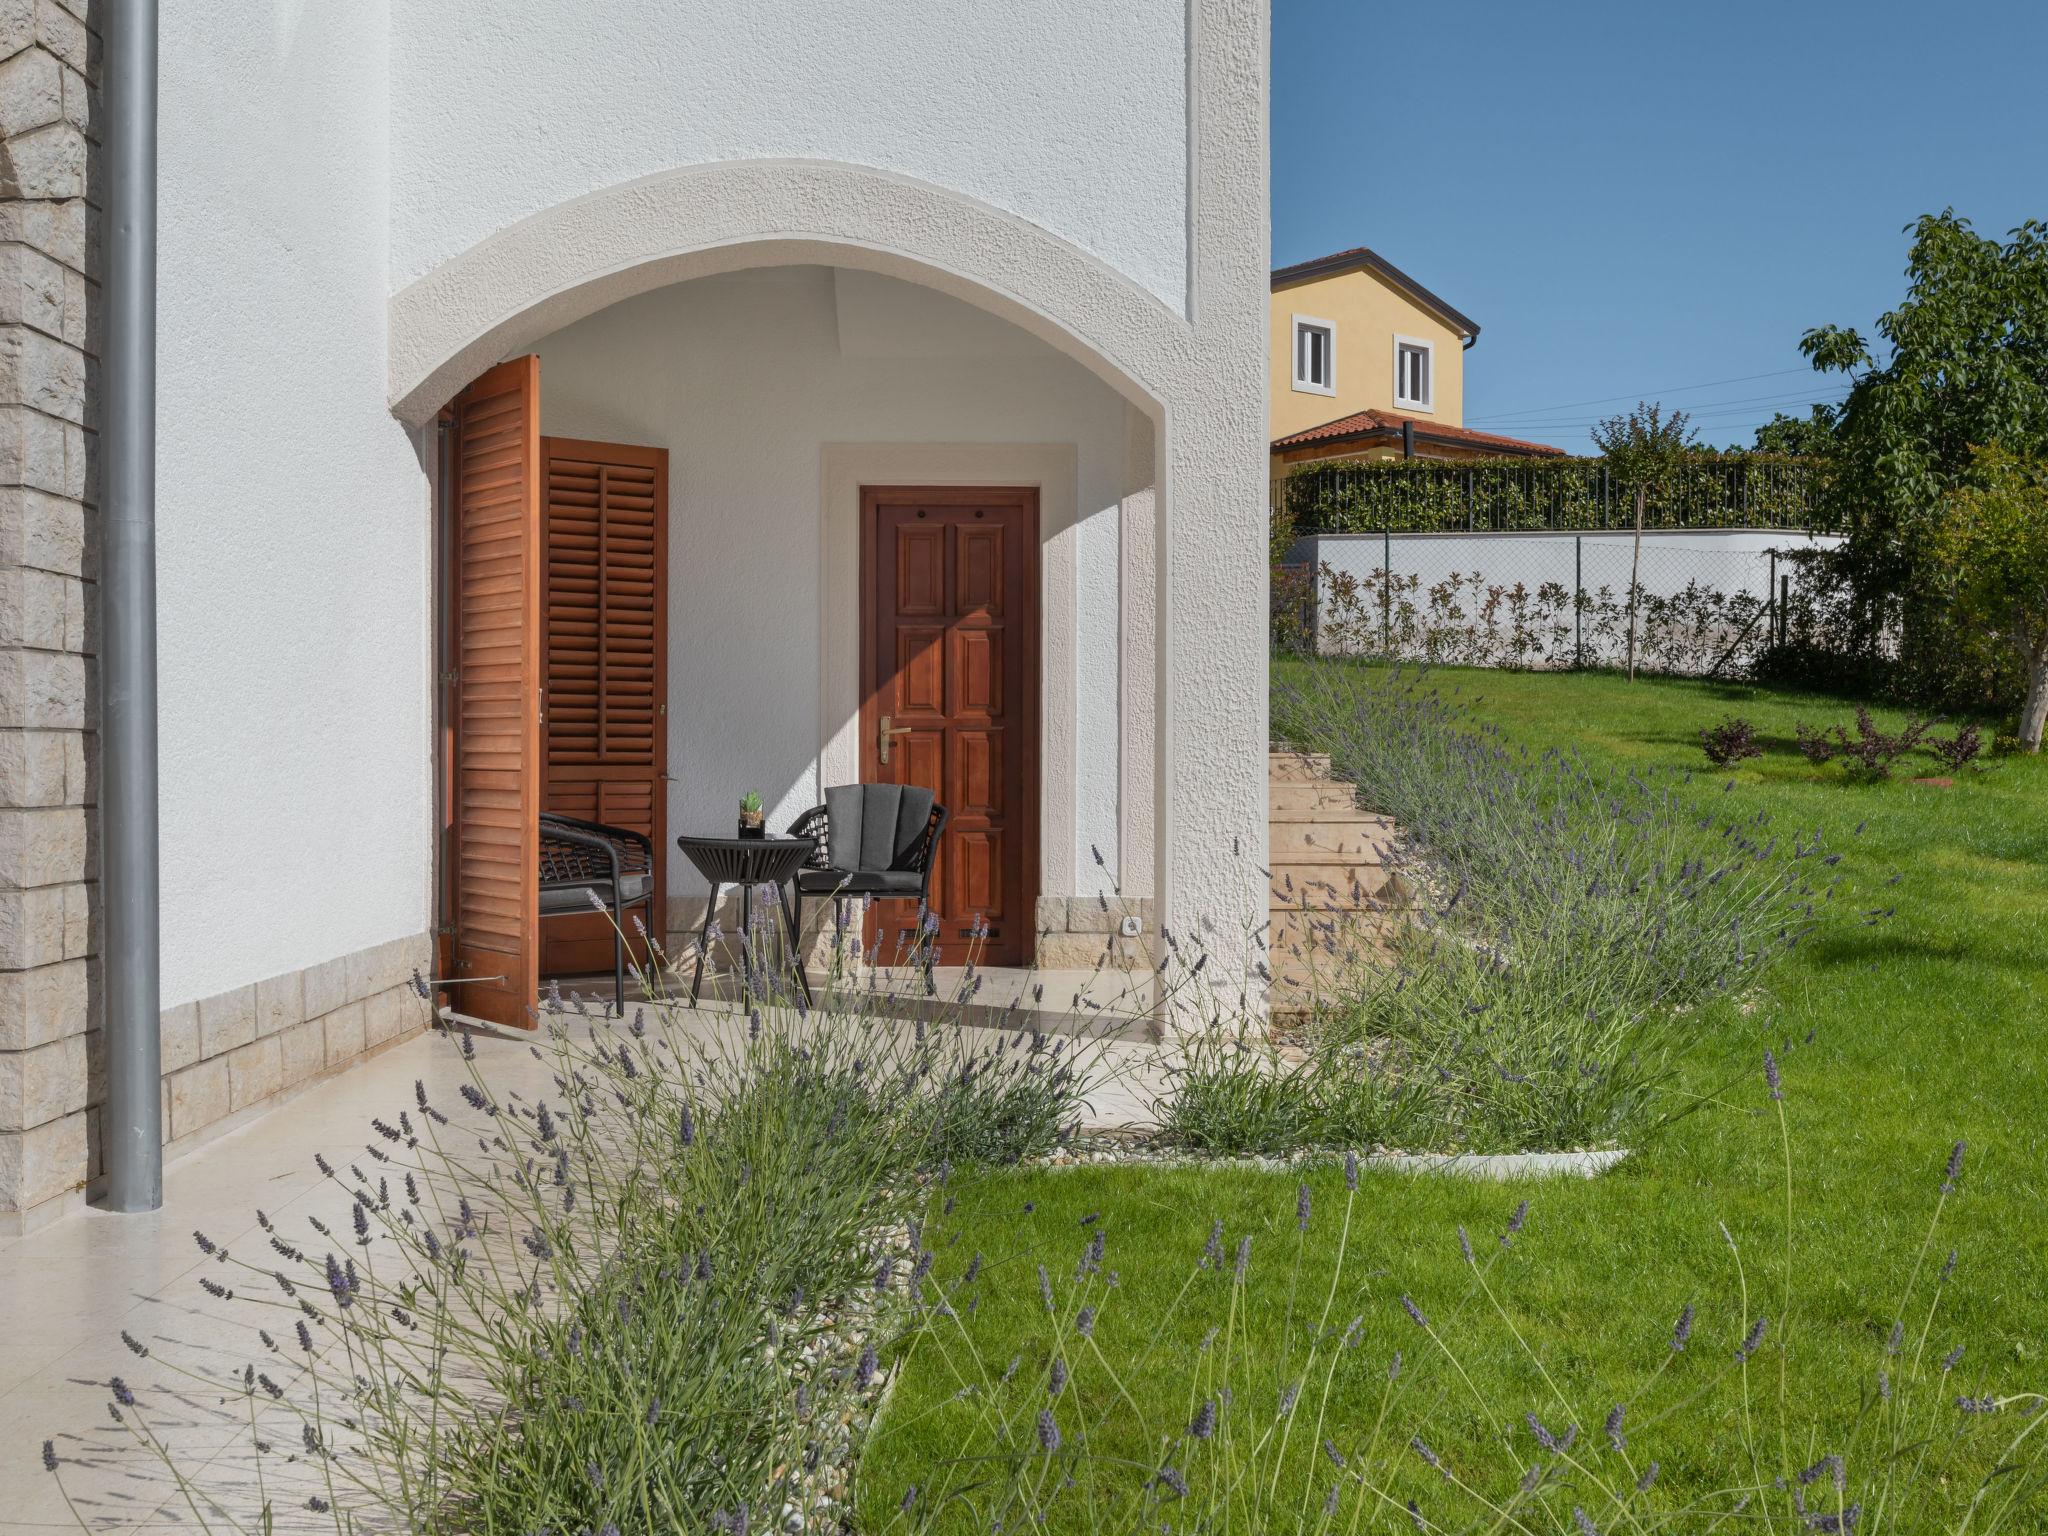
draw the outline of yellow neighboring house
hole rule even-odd
[[[1464,356],[1479,336],[1478,325],[1369,249],[1361,247],[1275,270],[1271,275],[1269,424],[1273,474],[1311,460],[1416,457],[1459,460],[1561,455],[1556,447],[1467,429],[1463,425]]]

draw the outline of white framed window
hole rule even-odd
[[[1434,364],[1434,344],[1428,341],[1396,335],[1394,346],[1394,362],[1395,368],[1394,399],[1397,406],[1423,411],[1433,410]]]
[[[1292,318],[1292,386],[1295,391],[1334,396],[1334,366],[1335,328],[1333,322],[1295,314]]]

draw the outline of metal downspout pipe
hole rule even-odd
[[[155,469],[158,6],[155,0],[123,0],[99,11],[105,22],[103,92],[106,205],[103,245],[104,336],[101,379],[101,790],[100,886],[107,1097],[102,1128],[106,1207],[123,1213],[154,1210],[163,1204],[159,953],[158,769],[154,473]]]

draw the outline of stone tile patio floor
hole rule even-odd
[[[254,1214],[259,1207],[293,1233],[314,1215],[345,1228],[349,1201],[344,1185],[322,1178],[312,1163],[316,1151],[344,1163],[370,1138],[369,1120],[412,1104],[414,1079],[423,1080],[435,1102],[451,1101],[467,1073],[447,1038],[425,1033],[308,1087],[304,1094],[166,1166],[164,1207],[145,1216],[83,1211],[0,1243],[0,1532],[77,1529],[55,1479],[40,1464],[41,1443],[50,1438],[64,1462],[64,1484],[88,1526],[132,1533],[196,1530],[199,1525],[165,1469],[108,1415],[108,1378],[122,1375],[186,1472],[217,1490],[249,1485],[249,1504],[232,1512],[243,1529],[257,1528],[247,1401],[236,1382],[246,1362],[277,1374],[284,1357],[268,1354],[256,1336],[257,1321],[218,1305],[199,1290],[211,1264],[193,1241],[195,1228],[232,1250],[264,1247]],[[1108,1042],[1104,1052],[1117,1080],[1092,1095],[1090,1125],[1141,1124],[1156,1063],[1140,1043]],[[496,1093],[553,1094],[549,1068],[529,1052],[530,1036],[478,1035],[478,1064]],[[305,1492],[271,1484],[280,1529],[334,1527],[303,1509]],[[685,1028],[708,1039],[741,1026],[737,1014],[708,1009],[683,1015]],[[203,1362],[223,1380],[213,1392],[167,1368],[173,1362]],[[151,1359],[136,1359],[119,1339],[124,1329],[153,1349]],[[299,1436],[294,1417],[268,1435],[289,1443]],[[266,1475],[291,1474],[275,1455],[263,1459]]]

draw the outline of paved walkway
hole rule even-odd
[[[246,1530],[258,1513],[247,1446],[253,1437],[240,1378],[246,1364],[269,1371],[288,1387],[281,1355],[267,1351],[256,1331],[261,1323],[289,1330],[290,1311],[225,1307],[200,1290],[219,1270],[193,1239],[195,1229],[244,1258],[264,1251],[268,1240],[255,1219],[259,1208],[288,1233],[303,1233],[309,1215],[345,1230],[350,1206],[345,1186],[317,1173],[314,1153],[346,1165],[372,1137],[369,1120],[413,1107],[416,1078],[437,1102],[452,1102],[467,1073],[450,1039],[422,1034],[324,1080],[252,1122],[184,1155],[166,1169],[164,1207],[148,1215],[119,1216],[89,1209],[0,1246],[0,1533],[76,1528],[55,1479],[41,1468],[40,1446],[53,1439],[77,1511],[90,1527],[140,1533],[198,1529],[168,1473],[108,1414],[109,1377],[123,1376],[187,1475],[216,1488],[245,1486],[248,1505],[233,1512]],[[1157,1077],[1153,1053],[1138,1044],[1104,1043],[1105,1063],[1122,1078],[1094,1093],[1087,1123],[1101,1127],[1143,1123]],[[477,1036],[478,1063],[496,1094],[554,1095],[550,1065],[533,1057],[531,1036]],[[682,1015],[682,1026],[709,1042],[745,1028],[741,1015],[708,1011]],[[306,1523],[302,1490],[279,1504],[280,1530]],[[264,1431],[274,1439],[296,1439],[295,1419]],[[136,1358],[119,1337],[124,1329],[152,1352]]]

